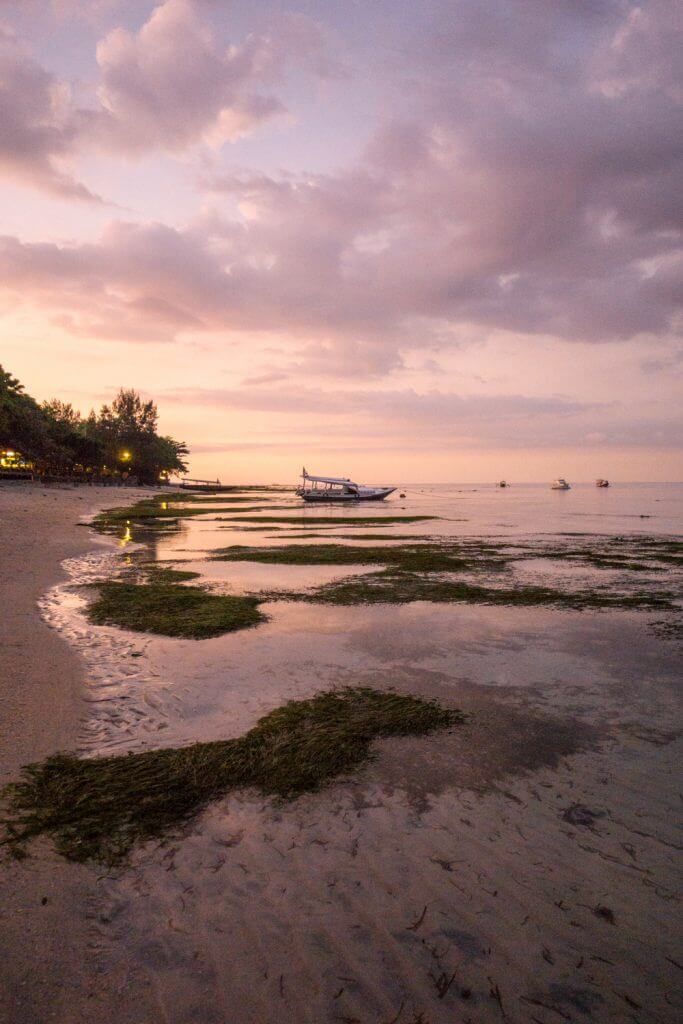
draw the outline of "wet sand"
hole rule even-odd
[[[20,766],[60,750],[73,749],[77,744],[83,713],[84,662],[77,652],[41,620],[36,603],[48,587],[65,577],[60,562],[101,545],[90,530],[77,526],[78,519],[104,507],[136,501],[147,491],[134,489],[45,487],[31,484],[2,482],[0,486],[0,521],[2,608],[0,619],[0,785],[15,777]],[[40,1024],[44,1021],[71,1022],[153,1019],[139,1017],[136,1002],[126,991],[125,972],[103,977],[95,968],[92,953],[91,919],[96,914],[99,895],[94,871],[64,862],[47,844],[39,844],[26,862],[0,862],[0,1021],[9,1024]]]
[[[76,581],[99,570],[108,550],[84,530],[72,528],[74,495],[66,494],[38,524],[42,544],[25,545],[18,566],[40,562],[42,577],[20,585],[22,606],[10,627],[21,659],[27,639],[37,638],[35,673],[62,657],[55,696],[63,725],[42,735],[43,702],[27,699],[14,756],[28,743],[33,758],[71,741],[85,753],[238,735],[274,706],[325,687],[355,683],[431,696],[468,712],[467,722],[444,735],[382,742],[374,764],[322,791],[283,806],[246,791],[216,802],[180,837],[135,852],[130,866],[115,873],[66,865],[47,849],[4,871],[7,889],[19,878],[19,908],[2,927],[12,967],[8,1020],[260,1024],[264,1022],[387,1024],[590,1021],[671,1024],[681,1017],[679,776],[680,754],[680,646],[651,632],[647,614],[427,605],[339,608],[270,602],[266,625],[206,642],[183,641],[86,626],[68,586],[40,600],[53,632],[39,620],[34,603],[58,579],[58,560],[91,549],[96,555],[73,563]],[[34,510],[6,512],[0,491],[0,518],[20,533]],[[84,703],[63,681],[89,681]],[[53,531],[49,557],[42,531]]]

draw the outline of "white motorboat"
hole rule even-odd
[[[304,467],[302,474],[303,483],[296,491],[297,495],[307,502],[348,502],[382,500],[395,491],[396,487],[371,487],[359,484],[347,478],[337,478],[309,475]]]
[[[564,478],[558,478],[552,482],[552,489],[559,490],[569,490],[570,486]]]

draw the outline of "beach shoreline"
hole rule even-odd
[[[464,724],[434,736],[384,739],[367,768],[285,804],[248,789],[227,793],[162,842],[139,845],[121,869],[69,863],[45,839],[32,843],[25,860],[0,864],[0,944],[3,961],[1,1024],[152,1024],[262,1024],[267,1021],[433,1024],[581,1020],[670,1024],[676,1019],[675,849],[676,679],[673,643],[651,634],[648,613],[460,606],[414,602],[394,606],[333,607],[272,600],[262,625],[201,642],[89,624],[78,608],[74,614],[88,640],[82,649],[41,618],[37,603],[59,582],[70,583],[62,563],[96,549],[114,551],[119,540],[77,526],[98,509],[135,502],[150,490],[14,487],[0,491],[0,531],[8,555],[1,568],[9,612],[1,626],[9,657],[3,662],[0,696],[8,710],[2,730],[2,782],[15,776],[20,765],[77,745],[83,717],[95,708],[82,700],[86,678],[92,695],[101,668],[106,708],[123,745],[168,746],[238,734],[287,700],[350,684],[428,697],[466,713]],[[197,556],[183,531],[176,532],[171,555]],[[202,547],[212,526],[191,518]]]
[[[84,664],[77,651],[42,620],[36,603],[50,587],[66,578],[61,562],[113,541],[82,528],[78,522],[109,506],[130,504],[151,493],[151,489],[53,485],[7,481],[0,483],[0,580],[3,596],[0,637],[3,654],[0,670],[0,785],[15,779],[21,766],[75,746],[83,710]],[[0,1021],[4,1024],[41,1024],[44,1020],[61,1024],[107,1018],[114,979],[102,979],[93,970],[89,917],[96,913],[97,891],[92,871],[59,858],[49,843],[38,843],[26,861],[0,861],[0,955],[3,965],[3,983],[0,987]],[[125,986],[115,1000],[122,1013],[130,1000]],[[131,1021],[138,1019],[134,998],[130,998]]]

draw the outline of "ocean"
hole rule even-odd
[[[45,596],[42,613],[82,654],[88,670],[79,754],[112,755],[239,736],[277,706],[327,690],[361,686],[425,697],[464,711],[463,723],[430,737],[394,737],[373,745],[370,764],[292,802],[274,801],[258,791],[235,791],[215,800],[176,834],[136,849],[124,870],[98,873],[97,957],[104,975],[125,955],[171,993],[173,1019],[212,1021],[242,1020],[367,1021],[493,1022],[507,1020],[593,1019],[606,1022],[640,1018],[671,1024],[680,1017],[677,1000],[676,903],[681,717],[681,484],[551,489],[547,486],[404,485],[404,495],[377,506],[306,508],[289,492],[256,490],[183,505],[201,515],[151,524],[131,514],[112,538],[93,535],[92,552],[65,565],[71,579]],[[83,584],[140,573],[150,559],[201,575],[187,584],[229,594],[260,593],[265,622],[209,639],[182,639],[89,624],[85,612],[93,592]],[[306,549],[371,548],[418,560],[396,570],[381,564],[306,564]],[[298,564],[211,559],[236,545],[256,553],[296,545]],[[444,569],[443,551],[462,560]]]

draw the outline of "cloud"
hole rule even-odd
[[[397,390],[317,388],[298,386],[250,389],[180,388],[164,392],[163,403],[215,407],[226,414],[263,414],[271,435],[275,424],[281,436],[333,440],[350,440],[357,450],[359,436],[376,447],[415,450],[439,448],[456,449],[463,447],[550,448],[571,444],[581,446],[677,448],[683,441],[680,418],[658,409],[648,415],[642,408],[637,416],[631,407],[615,402],[591,402],[514,394],[465,395],[437,389],[419,392],[414,389]]]
[[[23,50],[14,36],[0,27],[0,172],[12,180],[27,183],[63,198],[97,202],[102,201],[76,179],[68,168],[68,161],[81,127],[79,116],[73,110],[68,87],[43,69]]]
[[[431,422],[437,426],[447,426],[457,422],[514,420],[531,415],[568,416],[606,407],[608,403],[590,403],[571,401],[561,398],[531,398],[520,395],[465,396],[435,389],[421,393],[413,389],[395,390],[321,389],[302,386],[291,387],[261,388],[255,391],[238,389],[183,388],[166,394],[166,399],[264,412],[278,412],[314,415],[324,412],[332,416],[360,416],[371,419]]]
[[[98,199],[62,165],[91,150],[137,156],[156,151],[178,154],[202,142],[215,148],[248,134],[267,121],[287,111],[275,92],[291,69],[301,69],[318,78],[331,78],[344,72],[326,53],[327,41],[320,25],[302,14],[275,15],[265,28],[229,45],[216,39],[194,0],[167,0],[155,7],[137,33],[117,25],[97,43],[96,56],[100,72],[96,104],[86,108],[76,105],[69,84],[43,69],[9,31],[0,29],[0,170],[23,182],[69,199]],[[79,5],[66,5],[59,13],[77,15]]]
[[[683,175],[683,123],[674,55],[674,5],[655,1],[640,10],[629,3],[577,4],[463,0],[434,7],[432,30],[405,41],[379,125],[358,159],[331,173],[269,174],[223,168],[201,178],[215,208],[181,231],[158,224],[112,224],[97,242],[71,246],[27,245],[7,238],[0,249],[5,290],[36,296],[73,333],[134,339],[173,339],[180,331],[271,331],[288,338],[291,370],[342,377],[377,377],[403,366],[405,351],[447,349],[496,330],[594,343],[671,337],[680,327],[683,211],[679,183]],[[109,142],[136,151],[143,147],[184,148],[212,135],[229,137],[235,111],[266,117],[270,91],[292,60],[313,67],[323,51],[313,23],[295,19],[222,50],[188,0],[166,0],[136,34],[116,28],[98,48]],[[258,95],[267,107],[248,107]]]
[[[103,77],[98,94],[106,115],[99,125],[103,143],[141,153],[156,148],[178,151],[209,137],[216,145],[244,134],[263,121],[284,110],[276,96],[259,93],[258,86],[274,77],[283,58],[273,40],[267,37],[248,37],[244,43],[223,50],[218,47],[212,33],[200,19],[191,0],[167,0],[155,8],[137,34],[118,26],[97,45],[97,60]]]
[[[261,276],[270,294],[337,327],[345,339],[335,348],[341,360],[352,337],[378,366],[396,365],[394,353],[416,336],[433,341],[442,326],[456,322],[597,342],[675,331],[680,321],[683,209],[679,183],[683,176],[683,113],[680,80],[676,78],[674,5],[654,2],[641,17],[631,5],[520,4],[463,2],[447,5],[441,30],[417,43],[401,70],[403,102],[383,121],[358,164],[337,174],[269,179],[261,175],[216,175],[203,182],[208,189],[236,200],[245,217],[248,248],[264,268]],[[645,52],[653,69],[642,67]]]
[[[288,374],[280,372],[270,372],[246,378],[242,381],[243,386],[251,387],[252,386],[257,386],[279,382],[288,378]]]

